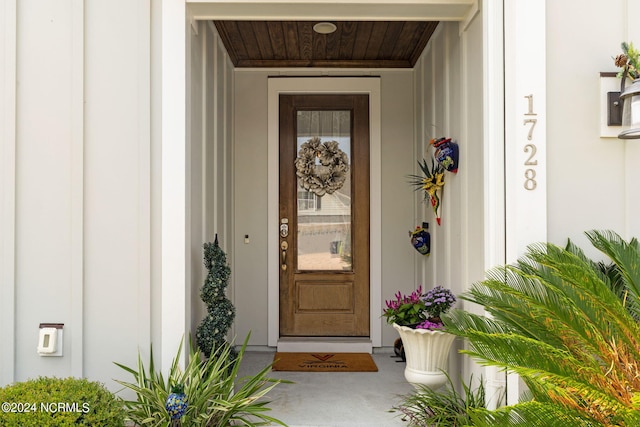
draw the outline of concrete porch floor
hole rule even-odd
[[[379,372],[333,373],[270,372],[270,377],[290,380],[294,384],[278,384],[265,398],[271,402],[268,406],[272,409],[267,414],[284,422],[290,427],[395,427],[406,426],[399,413],[390,411],[401,402],[401,397],[412,392],[413,388],[406,382],[403,372],[406,364],[397,362],[398,358],[392,357],[392,348],[387,351],[374,352],[373,357]],[[273,361],[274,352],[266,351],[247,351],[244,356],[240,371],[240,377],[255,373]]]

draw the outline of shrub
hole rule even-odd
[[[433,426],[452,427],[459,427],[471,425],[470,410],[485,407],[486,396],[484,382],[481,378],[476,388],[472,387],[473,377],[471,377],[468,384],[462,382],[463,395],[457,392],[451,379],[447,373],[448,384],[442,389],[434,390],[424,385],[416,385],[417,391],[404,397],[401,405],[395,408],[403,414],[403,421],[407,422],[409,427],[429,427]]]
[[[236,358],[230,356],[231,349],[229,345],[221,346],[214,350],[210,358],[202,361],[202,354],[194,345],[190,346],[189,360],[183,370],[179,366],[182,350],[181,344],[166,377],[154,367],[152,351],[147,369],[139,356],[136,368],[115,364],[134,376],[134,382],[117,381],[118,383],[135,392],[138,399],[125,402],[128,412],[128,417],[137,424],[152,427],[165,427],[172,422],[171,417],[166,408],[167,399],[175,386],[182,386],[188,404],[185,412],[181,419],[182,425],[196,427],[227,427],[231,425],[242,425],[247,427],[279,424],[285,426],[283,422],[266,415],[268,401],[261,400],[276,384],[287,381],[266,377],[272,366],[267,366],[256,375],[238,380],[237,374],[249,339],[248,335]]]
[[[0,412],[0,425],[4,427],[49,427],[84,426],[123,427],[125,414],[122,406],[118,399],[101,384],[97,382],[91,382],[85,379],[41,377],[36,379],[10,385],[0,389],[0,402],[3,406]]]
[[[235,308],[226,295],[226,290],[231,272],[230,268],[227,263],[225,252],[219,247],[217,234],[214,243],[204,243],[204,265],[209,271],[200,293],[201,298],[207,306],[207,315],[198,327],[196,333],[196,340],[199,347],[205,357],[209,357],[218,348],[227,345],[227,332],[232,324],[235,317]],[[235,353],[231,351],[228,356],[235,357]]]

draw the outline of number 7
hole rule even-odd
[[[537,123],[537,119],[532,118],[530,119],[524,119],[524,125],[526,125],[529,123],[533,124],[532,125],[528,133],[528,140],[532,140],[533,136],[533,131]]]

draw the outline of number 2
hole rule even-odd
[[[530,153],[529,157],[527,159],[523,165],[532,166],[538,165],[538,161],[533,159],[536,154],[537,150],[535,145],[533,144],[526,144],[524,148],[524,152],[527,153],[531,152]]]

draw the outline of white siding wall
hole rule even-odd
[[[83,299],[76,298],[74,288],[66,296],[63,290],[61,297],[72,299],[72,310],[83,310],[83,318],[71,319],[72,346],[66,357],[73,361],[82,357],[85,367],[82,372],[72,367],[72,374],[96,378],[114,387],[111,379],[122,375],[121,370],[113,365],[112,361],[133,361],[139,345],[147,352],[152,328],[150,296],[151,290],[151,245],[158,240],[151,237],[151,155],[152,151],[150,119],[150,8],[143,2],[132,3],[124,0],[113,2],[87,2],[85,6],[85,57],[78,67],[84,66],[84,117],[77,118],[84,127],[84,140],[80,134],[79,146],[84,145],[84,174],[73,177],[72,186],[84,181],[83,198],[79,200],[79,208],[84,214],[84,229],[79,229],[79,241],[84,243],[84,282],[78,285],[78,290],[83,292]],[[70,79],[82,79],[82,67]],[[63,140],[50,140],[54,145],[63,144]],[[18,306],[25,314],[33,310]],[[82,32],[73,35],[82,41]],[[84,330],[78,328],[78,322],[83,322]],[[119,22],[117,32],[112,22]],[[59,102],[59,106],[64,110],[64,102]]]
[[[195,337],[195,330],[206,314],[206,308],[200,297],[200,290],[207,272],[203,265],[203,243],[213,242],[217,233],[221,248],[227,252],[228,261],[232,262],[232,249],[231,233],[232,215],[231,172],[230,161],[233,150],[232,142],[233,68],[214,26],[207,22],[197,22],[197,31],[190,29],[188,50],[190,59],[188,71],[190,91],[188,95],[188,109],[187,116],[191,118],[188,130],[189,151],[187,171],[190,177],[190,185],[188,193],[188,209],[190,213],[189,273],[191,314],[190,328]]]
[[[640,142],[599,137],[600,110],[599,71],[616,71],[612,58],[619,54],[621,41],[633,41],[636,46],[640,46],[640,28],[637,24],[640,6],[636,0],[613,0],[605,4],[596,0],[585,1],[570,0],[560,2],[547,0],[547,112],[548,134],[547,138],[548,166],[548,239],[563,246],[569,237],[585,249],[590,247],[582,232],[593,229],[611,229],[628,238],[640,236],[640,199],[637,193],[637,184],[640,180]],[[593,257],[596,251],[588,251]]]
[[[151,10],[148,3],[122,0],[107,2],[20,0],[4,2],[0,8],[2,44],[3,96],[2,180],[2,224],[3,272],[1,281],[2,307],[1,385],[38,376],[86,376],[115,386],[111,379],[121,374],[112,361],[134,363],[139,344],[147,350],[151,335],[151,249],[154,244],[151,233],[151,189],[152,147],[150,133],[150,104]],[[64,357],[38,357],[36,350],[39,322],[64,322]]]
[[[417,136],[412,124],[412,118],[415,114],[414,100],[417,94],[413,85],[413,73],[391,71],[382,75],[381,119],[382,123],[382,195],[382,295],[379,312],[382,313],[385,299],[392,299],[394,294],[399,290],[406,293],[411,291],[421,283],[414,275],[416,263],[421,262],[421,257],[410,244],[408,232],[414,229],[417,224],[414,212],[414,190],[407,182],[407,175],[413,173],[415,164],[414,147]],[[391,346],[399,334],[381,318],[383,325],[382,346]]]
[[[466,291],[471,283],[482,279],[484,271],[483,246],[484,209],[483,184],[484,165],[482,93],[482,28],[480,16],[475,18],[463,32],[459,23],[441,23],[433,36],[415,68],[416,140],[412,170],[417,174],[421,173],[415,161],[433,155],[433,149],[427,150],[431,138],[449,137],[458,142],[460,150],[460,165],[457,174],[446,172],[442,198],[441,226],[438,226],[430,204],[422,202],[422,192],[413,196],[416,209],[415,223],[429,222],[432,241],[432,253],[428,258],[415,254],[417,283],[422,284],[427,290],[439,285],[452,289],[456,295]],[[461,357],[451,358],[451,371],[454,376],[464,368],[462,364],[471,365]],[[461,300],[457,306],[467,308]]]

